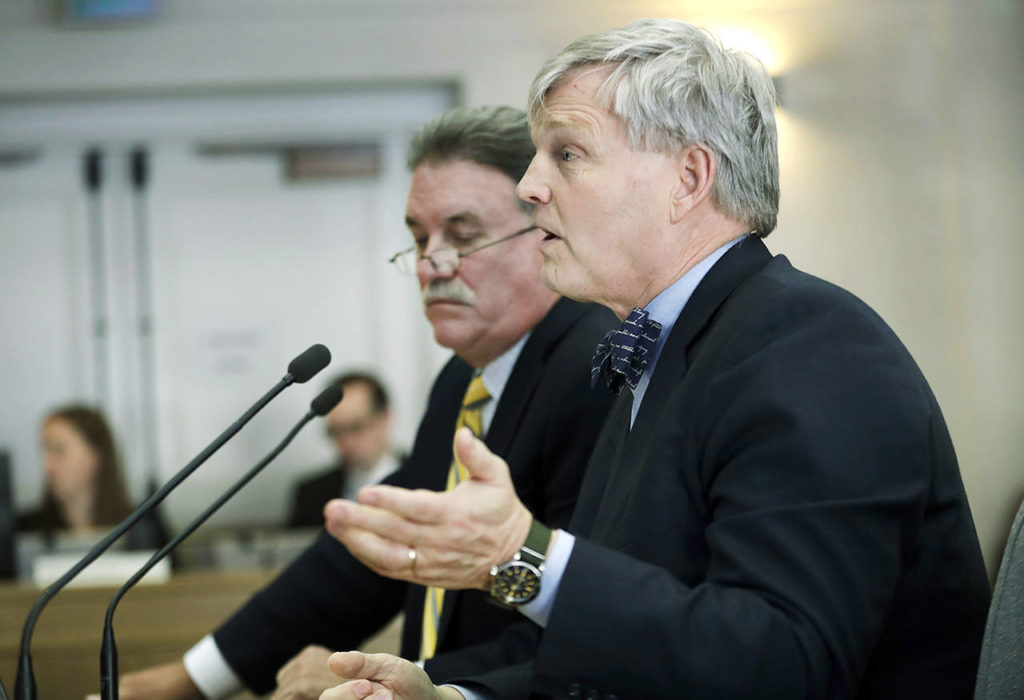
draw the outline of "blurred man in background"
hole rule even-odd
[[[287,523],[291,528],[320,527],[323,523],[322,507],[328,500],[338,497],[352,499],[361,487],[379,482],[396,470],[400,460],[391,448],[392,419],[388,392],[379,378],[367,372],[346,372],[330,382],[344,389],[344,399],[326,417],[327,433],[337,452],[337,463],[329,469],[303,480],[296,486]]]

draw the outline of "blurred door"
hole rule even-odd
[[[36,442],[38,420],[49,407],[72,399],[103,405],[118,433],[133,496],[141,498],[149,481],[167,479],[280,378],[291,358],[314,342],[326,343],[335,357],[330,368],[308,385],[289,388],[166,503],[165,516],[180,526],[279,441],[333,372],[356,366],[381,372],[392,387],[397,408],[399,443],[409,444],[433,374],[447,354],[436,347],[420,311],[415,282],[398,277],[385,263],[390,254],[409,244],[403,221],[405,189],[404,145],[413,130],[452,103],[451,91],[433,88],[301,95],[114,100],[6,109],[0,117],[0,338],[0,445],[11,450],[19,505],[31,506],[41,489]],[[316,423],[221,515],[221,522],[274,525],[282,516],[290,485],[304,472],[323,466],[331,453]],[[98,185],[89,164],[102,164]]]
[[[102,237],[102,231],[90,231],[90,220],[95,216],[83,178],[83,154],[81,148],[24,148],[4,150],[0,156],[0,396],[0,445],[10,452],[17,498],[22,504],[36,500],[41,488],[36,441],[43,409],[76,396],[97,396],[95,357],[105,343],[94,334],[105,334],[104,320],[93,315],[95,303],[103,303],[90,281],[90,235]]]

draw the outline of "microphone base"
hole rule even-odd
[[[101,672],[100,676],[101,686],[101,700],[118,700],[118,664],[116,644],[112,624],[104,627],[100,656]]]
[[[37,692],[32,665],[31,657],[27,655],[23,655],[19,660],[19,664],[15,687],[14,696],[15,700],[36,700],[36,696]]]

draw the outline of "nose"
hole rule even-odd
[[[426,286],[435,279],[452,279],[458,271],[445,265],[437,266],[428,257],[433,255],[439,250],[443,249],[448,245],[441,234],[429,236],[427,247],[417,262],[417,275],[421,288]]]
[[[516,188],[516,195],[521,199],[535,205],[548,203],[551,199],[551,192],[549,187],[543,183],[543,179],[541,175],[541,167],[539,163],[540,153],[537,153],[531,161],[529,166]]]

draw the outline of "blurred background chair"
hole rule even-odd
[[[976,700],[1011,700],[1024,698],[1024,502],[1021,503],[1013,523],[997,576],[983,643],[975,696]]]

